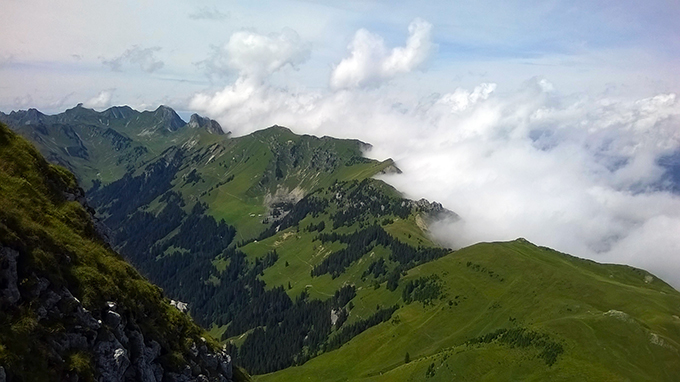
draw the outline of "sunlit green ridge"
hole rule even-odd
[[[648,272],[626,266],[597,264],[518,240],[506,243],[483,243],[455,251],[442,248],[429,234],[427,225],[438,218],[459,218],[436,203],[407,200],[398,190],[373,177],[379,173],[399,171],[391,160],[380,162],[362,156],[368,145],[359,141],[296,134],[286,127],[274,126],[237,138],[194,124],[182,125],[168,108],[143,114],[122,106],[99,113],[80,107],[58,116],[40,116],[37,111],[14,114],[14,129],[33,141],[49,159],[68,165],[85,184],[92,184],[87,197],[112,232],[114,245],[144,274],[161,285],[169,296],[188,303],[193,317],[226,345],[233,356],[260,380],[396,380],[673,380],[680,371],[680,293]]]

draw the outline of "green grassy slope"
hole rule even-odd
[[[322,243],[318,238],[320,233],[332,233],[349,234],[374,225],[381,226],[395,239],[413,246],[433,247],[437,246],[415,222],[418,212],[413,213],[405,218],[401,218],[388,211],[377,214],[366,211],[353,224],[334,228],[334,215],[348,206],[341,201],[335,200],[336,190],[322,189],[314,195],[329,202],[329,206],[317,214],[309,214],[295,226],[278,232],[265,240],[253,242],[239,248],[252,260],[275,249],[280,259],[272,266],[264,270],[260,279],[266,282],[268,288],[285,287],[289,296],[294,297],[305,291],[313,298],[326,299],[344,285],[356,285],[360,297],[365,294],[364,289],[375,290],[386,277],[372,277],[364,274],[371,263],[381,258],[385,259],[391,271],[397,266],[396,262],[389,260],[391,252],[389,248],[379,245],[362,255],[357,261],[353,261],[345,271],[336,276],[330,274],[314,275],[310,272],[331,254],[347,247],[346,244],[335,242]],[[368,179],[363,183],[369,185],[370,193],[390,195],[396,195],[396,191],[382,182]],[[346,192],[361,187],[361,183],[349,182],[338,188]],[[323,223],[326,227],[321,231],[309,231],[308,226]],[[365,314],[359,315],[364,318],[372,313],[375,303]],[[400,203],[403,199],[393,196]],[[391,304],[381,301],[386,306]]]
[[[40,125],[15,126],[53,155],[49,160],[68,162],[80,178],[96,185],[90,197],[100,215],[111,222],[119,248],[175,298],[188,302],[194,317],[240,351],[231,349],[258,373],[303,364],[258,377],[263,380],[670,380],[680,373],[680,293],[644,271],[622,266],[596,264],[524,242],[478,244],[445,256],[423,229],[422,221],[431,211],[401,197],[398,191],[371,176],[393,167],[392,161],[379,162],[361,157],[365,144],[358,141],[297,135],[278,125],[239,138],[213,134],[208,130],[183,127],[168,109],[139,113],[127,108],[114,108],[102,113],[72,108],[79,125],[65,113],[45,132],[34,135]],[[342,327],[330,324],[331,310],[350,313]],[[351,286],[352,300],[335,306],[337,291]],[[400,307],[383,323],[372,319],[396,304]],[[265,335],[287,327],[280,340]],[[40,121],[41,116],[29,112],[23,118]],[[289,323],[314,317],[297,327]],[[256,338],[263,338],[271,347],[261,346]],[[337,350],[331,349],[360,332]],[[114,216],[121,206],[131,210]],[[78,150],[80,141],[88,150]]]
[[[71,170],[85,188],[104,193],[107,185],[120,180],[127,174],[143,176],[148,166],[164,159],[170,149],[180,153],[182,158],[172,180],[170,190],[179,193],[186,202],[187,212],[197,202],[205,203],[209,209],[205,212],[217,220],[223,219],[237,229],[236,241],[247,240],[257,236],[269,223],[266,217],[273,203],[284,201],[295,202],[307,193],[317,188],[330,186],[336,180],[360,180],[368,178],[393,165],[392,161],[380,162],[363,158],[362,151],[367,145],[359,141],[296,135],[288,129],[276,126],[242,137],[232,139],[227,135],[215,134],[207,128],[193,128],[182,121],[172,109],[162,106],[154,111],[139,112],[127,107],[113,107],[100,113],[79,105],[58,115],[45,115],[34,109],[0,115],[16,132],[33,142],[48,160]],[[166,205],[161,199],[163,192],[158,192],[157,199],[146,205],[138,207],[158,213]]]
[[[366,179],[393,165],[392,161],[380,162],[363,158],[361,149],[364,144],[357,141],[296,135],[286,128],[276,126],[245,136],[231,139],[201,131],[181,132],[178,139],[187,150],[185,165],[180,169],[173,184],[173,190],[181,193],[185,199],[196,199],[209,205],[209,213],[217,219],[223,219],[237,228],[237,240],[245,240],[254,237],[267,227],[268,222],[263,222],[271,203],[279,199],[295,202],[314,189],[327,187],[337,180]],[[181,180],[193,171],[202,179],[189,185]]]
[[[324,354],[302,365],[259,377],[257,381],[337,381],[346,380],[413,381],[423,380],[444,381],[512,380],[675,381],[680,372],[680,293],[645,271],[625,266],[598,264],[539,247],[520,239],[512,242],[477,244],[410,270],[399,288],[389,296],[380,288],[378,301],[393,301],[400,297],[406,281],[436,274],[441,279],[442,296],[427,305],[420,302],[405,304],[393,314],[391,321],[369,329],[338,350]],[[474,344],[468,342],[498,330],[509,329],[504,340],[500,337]],[[561,348],[551,366],[541,354],[550,345]],[[527,341],[531,332],[545,336],[542,340]],[[509,338],[521,332],[526,343]],[[404,363],[407,351],[411,362]]]
[[[31,139],[54,161],[68,165],[85,183],[93,186],[88,193],[90,203],[113,232],[113,245],[145,275],[158,284],[173,298],[189,303],[189,309],[196,320],[220,336],[229,327],[244,353],[242,360],[255,370],[274,370],[316,355],[316,350],[330,332],[330,305],[338,303],[337,309],[345,309],[345,303],[329,301],[341,288],[352,285],[359,297],[349,322],[370,317],[379,301],[376,293],[366,294],[390,277],[396,284],[402,270],[424,260],[412,259],[402,263],[391,258],[393,250],[388,243],[371,244],[371,251],[353,253],[355,259],[333,271],[312,275],[311,271],[349,246],[335,240],[317,244],[319,234],[354,234],[369,227],[381,226],[395,238],[412,246],[410,252],[417,252],[419,246],[434,246],[415,222],[418,214],[427,214],[383,182],[371,179],[377,173],[396,170],[391,160],[381,162],[364,158],[362,153],[368,146],[360,141],[297,135],[285,127],[275,126],[238,138],[215,134],[211,130],[182,124],[171,110],[166,108],[140,113],[128,108],[113,108],[100,113],[79,106],[56,116],[43,116],[36,111],[4,115],[16,122],[15,129]],[[246,312],[251,309],[271,310],[277,321],[289,316],[314,317],[298,335],[282,341],[303,341],[309,330],[324,339],[290,348],[276,365],[257,361],[272,356],[247,339],[263,324],[253,324]],[[383,273],[367,274],[368,268],[379,259],[385,262]],[[328,227],[311,231],[307,227],[322,222]],[[279,254],[262,265],[262,260],[273,251]],[[306,197],[312,194],[316,202],[306,206]],[[309,302],[296,305],[303,293]],[[300,216],[291,220],[287,214]]]
[[[41,297],[32,293],[41,278],[47,280],[50,287],[55,289],[66,288],[96,317],[106,310],[108,301],[116,302],[119,314],[129,320],[138,322],[148,340],[154,339],[162,346],[163,365],[168,368],[188,362],[192,342],[200,343],[202,337],[208,338],[210,346],[216,347],[217,343],[185,315],[172,306],[159,288],[151,284],[100,239],[86,209],[78,202],[66,196],[78,197],[83,192],[78,187],[74,176],[63,168],[50,164],[27,142],[0,123],[0,247],[9,248],[19,253],[17,260],[18,285],[21,296],[16,304],[5,305],[5,301],[0,298],[0,363],[12,378],[23,380],[58,380],[70,371],[77,370],[85,380],[92,376],[93,361],[88,353],[79,353],[64,361],[55,363],[53,345],[48,339],[76,329],[66,314],[60,319],[40,319],[36,310],[42,303]]]

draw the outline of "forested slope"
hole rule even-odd
[[[100,234],[73,175],[64,169],[50,164],[27,142],[0,122],[0,375],[7,381],[76,380],[190,380],[205,378],[217,381],[233,379],[231,358],[199,327],[185,314],[173,307],[160,289],[150,283],[110,248]]]

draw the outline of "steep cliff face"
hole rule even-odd
[[[116,253],[112,251],[102,235],[106,233],[96,224],[73,175],[61,168],[49,164],[30,144],[0,124],[0,381],[64,380],[69,381],[232,381],[233,377],[231,358],[186,315],[170,305],[160,289],[144,279]]]

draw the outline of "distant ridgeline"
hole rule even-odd
[[[378,288],[383,282],[393,292],[408,269],[446,254],[450,251],[436,246],[425,233],[427,223],[437,218],[457,216],[436,203],[409,201],[384,182],[371,178],[377,174],[399,171],[390,160],[380,162],[363,157],[363,151],[371,147],[361,141],[297,135],[278,125],[237,139],[225,134],[217,122],[194,114],[187,124],[170,108],[163,106],[154,111],[138,112],[128,107],[115,107],[99,112],[79,106],[57,115],[47,116],[34,109],[0,115],[0,119],[34,143],[50,161],[69,168],[88,189],[86,197],[110,232],[112,245],[172,298],[188,303],[192,317],[225,339],[232,338],[230,351],[250,372],[265,373],[301,363],[330,347],[337,347],[368,327],[390,318],[393,303],[351,313],[349,303],[363,287]],[[332,338],[350,316],[355,325]]]
[[[30,139],[47,158],[72,170],[87,189],[88,201],[107,228],[113,246],[171,298],[188,304],[190,315],[225,344],[230,355],[261,381],[314,381],[375,380],[379,381],[580,380],[676,381],[680,371],[680,293],[646,271],[625,266],[597,264],[534,245],[522,239],[505,243],[482,243],[453,252],[432,242],[426,227],[435,220],[459,218],[436,202],[409,200],[374,175],[399,171],[391,160],[381,162],[365,158],[362,153],[371,146],[358,141],[299,135],[277,125],[236,139],[224,133],[217,122],[194,115],[188,125],[167,106],[141,113],[124,106],[97,112],[80,106],[50,117],[33,110],[0,115],[15,131]]]

